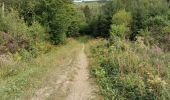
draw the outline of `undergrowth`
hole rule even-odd
[[[91,74],[95,77],[98,84],[99,84],[100,88],[102,94],[106,100],[141,100],[169,100],[170,98],[170,87],[169,83],[170,81],[170,74],[169,70],[170,64],[170,53],[157,50],[157,47],[154,47],[146,46],[143,42],[141,38],[140,39],[139,37],[137,41],[133,43],[126,40],[119,39],[115,39],[115,41],[110,42],[101,39],[90,43],[91,46],[89,58],[90,57]]]

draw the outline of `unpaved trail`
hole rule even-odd
[[[87,100],[92,99],[92,88],[88,80],[89,79],[89,75],[87,67],[88,67],[88,61],[84,51],[84,47],[85,48],[83,44],[83,47],[78,57],[79,58],[77,66],[78,66],[77,74],[74,81],[73,80],[73,85],[71,89],[70,93],[67,99],[68,100]]]
[[[95,99],[96,97],[94,92],[96,92],[95,89],[95,87],[93,87],[89,79],[88,62],[88,60],[84,51],[85,48],[84,43],[79,50],[74,54],[75,56],[75,58],[71,58],[67,63],[67,64],[62,65],[58,70],[54,70],[49,74],[51,74],[46,83],[43,83],[46,85],[44,85],[39,89],[35,92],[35,93],[31,98],[31,100],[101,100],[99,99]],[[30,100],[29,98],[28,100]]]

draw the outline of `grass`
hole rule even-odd
[[[3,65],[0,70],[0,96],[2,100],[12,100],[24,98],[23,96],[26,95],[32,95],[34,91],[35,90],[40,87],[42,83],[46,81],[46,77],[47,78],[49,73],[59,68],[65,63],[66,63],[73,57],[76,52],[76,50],[80,47],[80,43],[77,42],[71,39],[68,44],[58,47],[53,47],[51,51],[38,57],[35,59],[33,59],[29,62],[24,61],[14,62],[16,61],[11,61],[11,64]]]
[[[168,56],[170,53],[168,52],[156,52],[152,49],[144,45],[141,41],[134,43],[129,42],[124,40],[118,41],[120,40],[117,40],[112,43],[102,39],[98,39],[89,43],[89,48],[90,48],[87,52],[90,59],[90,61],[91,73],[96,80],[100,88],[101,93],[104,97],[107,100],[123,99],[130,100],[134,100],[138,99],[145,100],[168,100],[170,97],[169,91],[170,91],[169,85],[170,83],[169,68],[170,56]]]

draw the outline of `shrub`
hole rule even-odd
[[[70,37],[74,37],[79,35],[79,29],[78,22],[72,22],[70,26],[68,27],[67,36]]]
[[[117,25],[113,24],[112,26],[111,24],[111,28],[110,33],[111,37],[115,37],[115,36],[123,38],[125,38],[126,34],[126,32],[127,34],[129,30],[124,24],[122,25]]]
[[[20,19],[18,13],[15,11],[12,12],[8,14],[8,15],[3,18],[3,19],[5,26],[4,24],[4,29],[1,30],[4,32],[6,32],[11,34],[13,36],[11,37],[17,38],[19,38],[17,39],[24,37],[22,38],[27,38],[29,33],[28,31],[28,27],[25,23],[24,20]]]
[[[3,46],[9,51],[13,53],[17,51],[19,48],[23,48],[27,45],[29,38],[30,38],[28,34],[29,34],[29,30],[27,29],[29,29],[23,20],[19,18],[17,12],[14,11],[12,12],[11,13],[6,15],[6,16],[2,18],[2,22],[1,23],[3,27],[1,27],[0,31],[2,31],[1,34],[2,40],[5,42],[1,45]]]
[[[0,22],[1,25],[2,23],[4,27],[2,27],[1,26],[0,31],[3,31],[0,34],[1,39],[0,37],[2,43],[0,45],[0,52],[3,53],[8,52],[15,53],[19,52],[19,54],[23,56],[24,59],[29,57],[25,57],[25,53],[26,54],[30,56],[29,58],[37,56],[39,51],[37,45],[38,42],[44,42],[48,37],[45,33],[45,29],[39,23],[35,22],[33,22],[31,26],[27,26],[27,25],[22,18],[19,18],[19,16],[17,12],[15,11],[13,11],[9,13],[3,18],[1,18],[0,19],[2,19],[2,22]],[[2,48],[3,46],[3,51],[1,50]],[[24,50],[24,54],[23,52]],[[5,51],[6,50],[8,51]]]
[[[32,38],[34,42],[37,41],[41,41],[49,38],[45,33],[45,28],[41,26],[38,22],[33,22],[31,26],[30,26],[28,31],[30,32],[28,32],[30,37],[31,37],[31,40]]]
[[[112,20],[112,24],[120,25],[124,24],[125,26],[129,26],[131,24],[132,20],[132,16],[130,12],[126,12],[125,10],[120,10],[115,14],[113,15]]]
[[[145,23],[146,23],[147,27],[151,28],[152,27],[164,27],[168,25],[168,19],[167,21],[166,17],[160,16],[154,16],[156,17],[151,17],[148,19],[147,19]]]
[[[112,23],[110,31],[110,34],[112,38],[116,36],[118,37],[125,38],[125,36],[127,36],[130,30],[129,25],[130,25],[132,21],[132,17],[130,13],[125,11],[126,10],[120,10],[115,14],[113,15],[112,19]]]

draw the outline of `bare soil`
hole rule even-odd
[[[79,54],[78,58],[77,67],[78,67],[77,74],[75,77],[75,78],[72,84],[73,84],[69,95],[68,94],[67,100],[88,100],[92,99],[92,91],[93,91],[91,86],[89,82],[89,73],[87,67],[88,69],[88,61],[86,56],[84,52],[84,44],[83,47]]]

